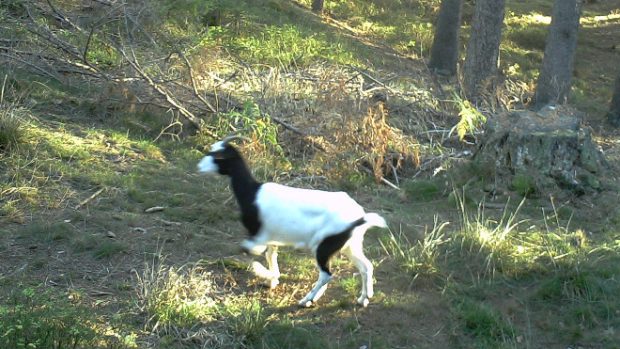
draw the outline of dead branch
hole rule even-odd
[[[197,98],[208,107],[209,110],[214,113],[216,112],[216,109],[199,93],[191,64],[185,55],[181,52],[179,52],[180,57],[182,58],[188,70],[188,72],[192,86],[194,95]]]
[[[105,188],[101,188],[93,194],[84,200],[82,201],[77,205],[73,208],[76,210],[80,209],[82,207],[87,204],[99,195],[105,190]]]
[[[42,75],[47,76],[57,81],[61,81],[60,77],[59,77],[44,69],[32,63],[22,59],[18,56],[7,53],[0,52],[0,56],[4,57],[12,61],[18,62],[28,66],[32,68],[38,72]]]
[[[119,47],[118,49],[121,54],[127,63],[129,63],[134,70],[147,82],[150,87],[162,97],[184,117],[194,125],[198,130],[201,126],[200,119],[197,117],[183,106],[162,86],[154,81],[141,67],[133,50],[131,50],[131,58],[125,51],[125,50]]]
[[[400,190],[400,188],[399,187],[383,177],[382,175],[379,179],[382,182],[392,188],[396,190]],[[361,166],[362,169],[369,174],[374,177],[375,176],[373,171],[364,166]]]

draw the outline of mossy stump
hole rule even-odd
[[[558,189],[569,190],[577,194],[600,189],[600,182],[598,178],[604,169],[606,163],[601,153],[592,142],[590,129],[582,125],[582,113],[566,107],[547,107],[538,112],[526,111],[509,111],[491,117],[480,146],[474,155],[474,160],[486,168],[491,168],[495,176],[495,185],[518,191],[526,194],[530,188],[522,188],[525,182],[531,184],[531,192],[551,192]]]

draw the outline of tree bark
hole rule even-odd
[[[442,0],[436,26],[429,64],[429,68],[439,73],[451,76],[455,74],[458,57],[459,41],[458,34],[461,21],[461,16],[462,0]]]
[[[534,99],[534,109],[538,110],[548,104],[561,104],[566,102],[570,91],[574,61],[574,57],[577,41],[577,35],[581,10],[582,0],[556,0],[552,12],[552,19],[546,43],[542,67],[538,79]]]
[[[489,120],[481,143],[473,158],[481,167],[489,170],[493,174],[495,185],[502,187],[517,187],[518,191],[528,192],[532,191],[547,195],[558,189],[566,189],[578,194],[601,189],[599,176],[607,167],[603,154],[598,150],[588,127],[583,127],[582,121],[585,114],[565,106],[554,107],[550,106],[536,112],[525,110],[499,113]],[[531,183],[523,189],[523,180]]]
[[[490,79],[494,78],[497,72],[498,66],[500,41],[505,9],[505,0],[477,0],[475,4],[475,9],[471,31],[471,36],[468,43],[466,57],[464,65],[463,87],[469,100],[474,103],[478,103],[481,99],[481,95],[487,86]]]
[[[314,0],[312,1],[311,10],[314,12],[318,14],[319,14],[323,13],[324,5],[324,0]]]
[[[607,118],[610,124],[615,127],[620,127],[620,73],[616,80],[613,94],[612,99],[610,105],[610,109],[607,115]]]

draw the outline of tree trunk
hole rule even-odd
[[[549,32],[546,43],[542,67],[538,79],[534,99],[534,109],[538,110],[548,104],[561,104],[566,102],[570,89],[573,69],[574,57],[577,41],[577,36],[582,0],[556,0],[552,12],[552,19]]]
[[[475,9],[471,31],[471,36],[468,43],[466,57],[464,65],[463,87],[468,98],[471,102],[478,103],[481,99],[482,93],[486,90],[491,79],[494,78],[497,72],[499,57],[499,49],[505,9],[505,0],[477,0],[475,4]]]
[[[458,36],[461,20],[461,14],[462,0],[442,0],[436,26],[429,65],[430,68],[438,73],[451,76],[455,74],[458,57],[459,41]]]
[[[323,12],[324,6],[324,0],[314,0],[312,1],[311,10],[314,12],[318,14],[320,14]]]
[[[613,95],[610,106],[610,109],[607,115],[608,121],[615,127],[620,127],[620,75],[618,75],[615,84]]]
[[[495,184],[500,190],[513,188],[525,194],[532,193],[547,194],[559,189],[568,190],[578,194],[601,189],[599,176],[606,168],[606,161],[592,139],[590,129],[582,126],[583,114],[567,107],[555,107],[549,106],[537,112],[529,111],[512,111],[501,113],[490,119],[479,149],[475,152],[474,159],[483,168],[488,169],[493,175]]]

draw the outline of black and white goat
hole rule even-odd
[[[323,295],[332,276],[329,267],[329,259],[340,249],[351,259],[361,274],[362,284],[361,296],[356,301],[365,307],[373,295],[373,266],[363,253],[363,240],[366,230],[372,227],[388,228],[385,220],[377,213],[368,213],[346,193],[295,188],[274,183],[260,183],[255,180],[237,149],[228,142],[241,137],[233,136],[213,144],[210,151],[198,164],[198,172],[203,173],[217,173],[230,177],[233,191],[241,210],[242,222],[250,236],[240,244],[244,250],[255,255],[259,255],[265,252],[268,269],[255,261],[252,266],[256,275],[267,280],[271,289],[279,283],[280,274],[277,261],[278,246],[290,246],[309,249],[314,253],[319,271],[318,280],[313,289],[298,303],[302,306],[309,307]]]

